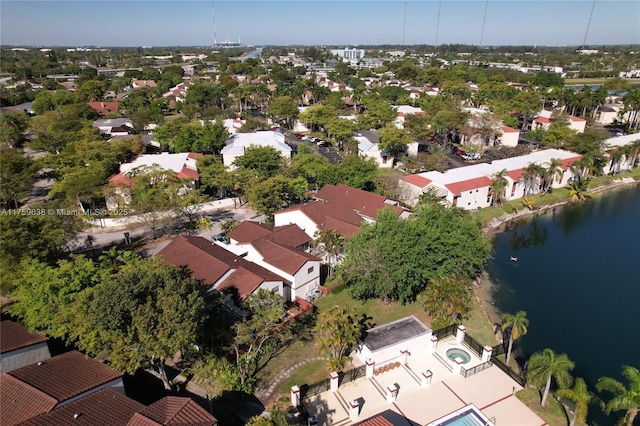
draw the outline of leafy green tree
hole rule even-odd
[[[174,213],[178,208],[178,201],[179,193],[184,191],[184,185],[171,170],[164,170],[157,167],[146,167],[142,166],[129,172],[133,182],[133,186],[130,191],[131,200],[129,206],[138,219],[145,225],[151,229],[155,240],[161,227],[175,219]]]
[[[397,113],[389,104],[386,100],[382,99],[379,95],[369,94],[364,97],[362,103],[366,110],[358,116],[358,124],[360,128],[381,128],[392,122],[397,117]]]
[[[515,315],[508,313],[503,314],[501,328],[503,332],[509,329],[509,340],[506,361],[507,367],[509,364],[512,352],[513,342],[522,336],[527,334],[529,321],[526,317],[526,311],[518,311]]]
[[[431,122],[430,118],[423,114],[410,114],[405,117],[404,126],[405,130],[409,133],[410,136],[417,140],[424,140],[428,139],[433,132],[431,128]]]
[[[12,204],[15,209],[18,209],[20,200],[27,196],[30,192],[31,186],[35,180],[35,176],[33,162],[29,157],[22,155],[17,149],[3,150],[0,156],[0,200],[4,208]]]
[[[331,183],[335,184],[342,183],[356,188],[363,189],[371,188],[377,167],[373,158],[363,158],[354,154],[345,156],[337,168],[332,169],[336,174],[337,180],[327,177],[322,180],[326,183]]]
[[[380,149],[387,152],[395,159],[405,152],[410,141],[410,137],[404,129],[400,129],[393,125],[388,125],[380,130],[380,139],[378,144]]]
[[[234,340],[232,346],[232,351],[235,356],[236,368],[239,374],[241,386],[252,386],[254,376],[260,363],[268,353],[276,348],[278,344],[286,335],[283,331],[276,333],[279,328],[284,311],[284,300],[277,294],[261,289],[247,297],[243,304],[244,308],[249,310],[249,316],[234,325]]]
[[[298,154],[292,158],[291,164],[291,168],[294,172],[296,176],[303,177],[308,181],[310,185],[317,184],[322,187],[325,183],[319,184],[318,179],[332,166],[327,158],[310,153],[301,153],[300,146],[298,149]]]
[[[551,87],[564,87],[564,78],[562,78],[560,74],[554,72],[546,71],[542,71],[537,73],[534,79],[533,83],[537,86],[546,88]]]
[[[279,120],[284,122],[288,128],[293,128],[293,121],[297,118],[299,113],[297,103],[289,96],[280,96],[271,100],[267,112],[268,115],[276,120]]]
[[[193,369],[194,373],[194,381],[204,388],[207,394],[207,399],[210,401],[220,396],[226,391],[236,391],[248,393],[252,392],[252,385],[250,381],[246,381],[242,383],[237,368],[224,357],[220,357],[210,354],[203,360],[198,361]]]
[[[326,254],[327,263],[329,268],[328,275],[333,276],[335,269],[335,267],[341,259],[345,243],[344,237],[340,235],[337,231],[328,228],[320,231],[316,231],[315,239],[318,249],[322,251]]]
[[[538,388],[544,387],[543,393],[540,406],[545,407],[547,397],[551,386],[552,377],[561,388],[566,388],[572,386],[573,378],[569,372],[574,368],[575,364],[570,360],[566,354],[555,354],[553,350],[547,348],[543,350],[535,353],[530,358],[526,366],[527,372],[527,381]]]
[[[196,121],[182,127],[179,133],[174,137],[170,147],[173,152],[188,152],[211,153],[218,154],[225,145],[226,140],[228,139],[229,135],[225,127],[220,121],[216,120],[214,123],[206,122],[202,124]]]
[[[300,177],[296,178],[289,178],[280,175],[276,175],[263,181],[259,181],[252,184],[248,192],[248,199],[254,209],[262,214],[270,215],[279,209],[299,203],[306,199],[306,193],[307,183],[305,179]]]
[[[611,393],[614,396],[604,404],[605,413],[609,414],[613,411],[625,410],[625,415],[619,424],[628,426],[632,426],[636,417],[640,411],[640,373],[637,368],[630,366],[623,366],[622,370],[622,374],[627,380],[628,384],[627,386],[615,379],[610,377],[601,377],[596,384],[596,388],[601,392],[606,391]]]
[[[24,133],[27,128],[28,122],[28,118],[24,112],[16,113],[9,111],[0,114],[0,146],[4,147],[13,148],[20,146],[24,139]]]
[[[236,158],[234,162],[235,166],[241,169],[249,170],[254,173],[255,177],[259,179],[266,179],[273,177],[281,171],[284,164],[284,159],[278,150],[269,146],[250,146],[245,148],[244,154]]]
[[[11,312],[22,320],[26,327],[32,330],[36,330],[57,338],[66,339],[83,318],[74,317],[74,304],[84,300],[101,279],[101,274],[93,261],[82,256],[73,256],[68,260],[60,260],[55,267],[34,259],[21,263],[21,273],[15,284],[14,296],[16,301],[11,307]]]
[[[53,263],[69,254],[71,243],[85,224],[77,216],[49,214],[50,209],[55,210],[61,206],[47,204],[32,207],[35,211],[41,214],[27,215],[20,215],[4,214],[0,215],[0,229],[2,229],[2,244],[0,244],[0,269],[2,293],[6,294],[11,291],[15,278],[23,268],[21,262],[39,261]]]
[[[426,311],[432,318],[432,328],[437,329],[445,327],[463,319],[470,307],[472,299],[471,283],[465,279],[460,279],[453,276],[447,276],[439,275],[430,279],[424,292],[421,294],[424,299],[423,306]]]
[[[165,360],[179,351],[188,352],[196,341],[200,327],[205,317],[203,286],[196,280],[191,278],[187,270],[163,264],[158,257],[130,262],[98,284],[86,306],[85,318],[87,326],[77,328],[75,336],[78,340],[78,346],[89,353],[107,357],[114,368],[131,373],[142,367],[152,367],[167,389],[172,389],[165,370]]]
[[[315,331],[320,347],[320,353],[328,357],[329,361],[327,367],[329,371],[340,371],[349,361],[348,355],[356,345],[363,331],[362,324],[354,318],[353,314],[349,309],[336,306],[334,306],[320,312],[316,324]]]
[[[577,377],[574,382],[574,386],[571,388],[560,389],[555,392],[560,397],[568,399],[576,404],[573,413],[569,426],[574,426],[578,423],[585,423],[587,418],[589,404],[595,400],[594,394],[588,390],[586,383],[583,378]]]
[[[88,101],[99,101],[103,99],[103,96],[106,89],[106,86],[104,82],[99,80],[88,80],[81,83],[78,91],[82,97]]]
[[[406,219],[401,219],[390,209],[380,211],[375,223],[363,224],[359,232],[350,239],[345,248],[345,260],[338,268],[340,276],[347,286],[350,293],[358,299],[378,298],[398,301],[404,303],[413,301],[419,293],[425,289],[426,283],[438,276],[458,276],[465,279],[473,279],[481,272],[490,251],[490,244],[481,235],[480,229],[469,214],[456,209],[449,209],[436,204],[422,204],[414,215]]]

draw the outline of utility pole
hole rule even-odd
[[[408,0],[405,0],[404,3],[404,14],[403,27],[402,44],[404,47],[405,43],[405,38],[406,26],[406,22],[407,10]]]
[[[486,17],[488,5],[488,0],[486,0],[485,4],[484,15],[483,19],[481,36],[480,43],[480,47],[484,46],[483,45],[484,32],[485,28]]]
[[[595,6],[596,2],[596,0],[593,0],[592,6],[589,18],[588,20],[588,24],[586,29],[585,34],[583,41],[582,49],[584,50],[586,45],[587,38],[590,27],[591,22]]]

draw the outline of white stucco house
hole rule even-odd
[[[159,154],[147,154],[139,156],[129,163],[120,164],[120,173],[111,177],[108,183],[113,192],[105,197],[107,209],[112,210],[131,202],[130,189],[134,185],[133,176],[137,172],[146,168],[156,168],[174,172],[175,176],[183,181],[185,191],[196,188],[199,180],[199,174],[197,168],[197,160],[203,156],[201,153],[180,153],[172,154],[164,152]]]
[[[360,157],[369,158],[375,160],[377,166],[381,168],[392,168],[394,163],[394,157],[390,156],[386,151],[380,149],[378,143],[379,137],[375,131],[376,130],[370,130],[366,131],[361,131],[352,138],[358,142],[358,153]]]
[[[284,297],[288,300],[294,301],[299,298],[309,300],[311,292],[317,289],[320,284],[320,258],[305,251],[311,247],[312,238],[296,225],[292,224],[276,227],[250,221],[244,221],[235,228],[229,235],[231,243],[245,250],[244,258],[284,278],[285,282]]]
[[[393,122],[394,125],[400,129],[404,129],[405,116],[415,114],[418,115],[423,115],[426,113],[420,108],[407,105],[400,105],[394,107],[397,113],[397,117]]]
[[[525,168],[534,163],[548,168],[551,159],[560,160],[562,172],[560,177],[556,177],[551,185],[552,189],[565,186],[569,180],[575,176],[572,166],[574,162],[581,158],[579,154],[568,151],[553,149],[534,152],[528,155],[493,161],[492,163],[482,163],[449,170],[444,173],[433,171],[400,177],[399,186],[405,197],[404,201],[411,205],[417,204],[420,195],[429,190],[433,190],[450,205],[459,207],[468,210],[474,210],[490,206],[493,199],[491,186],[496,174],[503,170],[507,171],[506,179],[508,183],[503,197],[506,201],[523,197],[525,189]],[[532,186],[534,193],[538,192],[542,183],[541,179]]]
[[[290,159],[292,151],[290,146],[285,143],[285,137],[283,133],[276,131],[259,131],[252,133],[238,133],[234,134],[227,140],[226,145],[221,151],[224,165],[231,169],[235,168],[234,162],[236,158],[244,155],[245,149],[250,146],[261,147],[267,146],[276,149],[285,158]]]

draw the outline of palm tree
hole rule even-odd
[[[327,263],[329,268],[328,275],[333,276],[335,265],[339,263],[344,249],[344,237],[339,234],[338,232],[330,229],[320,231],[316,231],[316,242],[319,248],[325,252],[327,259]]]
[[[549,165],[546,170],[544,178],[545,182],[545,192],[549,190],[553,185],[557,179],[561,180],[563,173],[562,164],[560,160],[555,158],[550,158]]]
[[[570,197],[572,201],[585,201],[593,196],[588,189],[588,185],[590,180],[588,177],[584,178],[579,175],[571,180],[566,187],[569,191]]]
[[[463,318],[469,308],[472,296],[471,288],[469,282],[464,279],[453,276],[438,275],[429,280],[427,287],[422,294],[424,298],[423,306],[425,310],[433,319],[432,324],[433,328],[438,329],[450,325]]]
[[[588,406],[595,398],[594,394],[588,390],[586,383],[583,378],[579,377],[575,379],[574,387],[570,388],[559,389],[556,393],[559,397],[565,398],[575,403],[576,405],[574,409],[572,418],[569,426],[573,426],[578,422],[583,424],[586,420],[588,412]]]
[[[611,399],[604,404],[605,412],[608,414],[612,411],[626,410],[625,417],[618,423],[627,426],[632,426],[635,418],[640,410],[640,373],[638,369],[630,366],[623,366],[622,373],[628,382],[628,387],[620,382],[610,377],[603,377],[598,380],[596,387],[600,392],[607,391],[614,395]]]
[[[526,317],[526,311],[519,311],[514,315],[509,313],[505,313],[502,318],[503,322],[501,327],[502,331],[510,330],[509,335],[510,335],[509,340],[506,361],[507,366],[509,365],[512,349],[513,342],[522,336],[527,334],[528,330],[529,321]]]
[[[539,387],[544,386],[543,395],[541,401],[541,406],[544,407],[550,389],[552,377],[561,388],[571,387],[573,379],[569,372],[574,368],[575,364],[570,360],[566,354],[555,354],[553,350],[547,348],[539,352],[534,353],[530,358],[527,365],[527,381],[533,385]]]
[[[492,181],[491,186],[493,197],[492,204],[498,205],[502,204],[505,190],[508,184],[508,181],[505,176],[507,175],[507,170],[503,169],[495,174]]]
[[[523,171],[522,177],[524,184],[524,197],[528,196],[538,192],[540,185],[540,176],[544,174],[544,168],[539,165],[534,163],[530,163]]]

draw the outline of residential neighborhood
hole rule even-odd
[[[214,40],[214,46],[117,48],[1,46],[1,234],[0,417],[2,425],[373,425],[551,425],[608,424],[628,417],[637,406],[614,405],[626,386],[605,375],[587,380],[571,374],[593,369],[551,349],[522,345],[530,323],[524,310],[503,311],[495,305],[506,283],[490,282],[487,265],[494,260],[494,235],[523,220],[593,203],[611,189],[635,188],[640,179],[640,97],[637,46],[611,45],[595,50],[568,46],[384,45],[251,46]],[[545,244],[521,233],[511,255],[499,261],[515,269],[525,264],[526,248]],[[624,378],[637,377],[637,365],[621,365]]]

